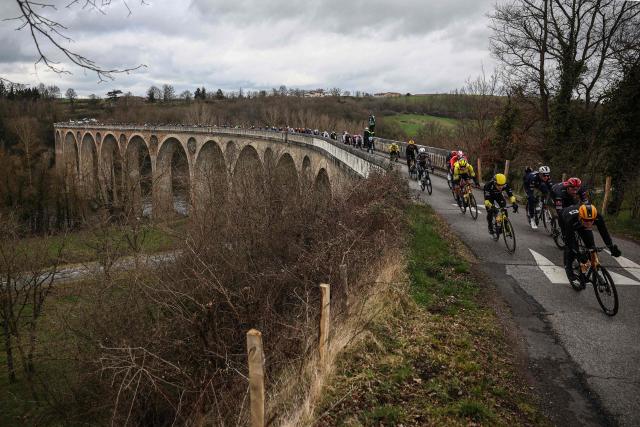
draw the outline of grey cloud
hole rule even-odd
[[[327,31],[345,34],[365,33],[388,27],[394,30],[390,33],[396,36],[423,34],[444,28],[452,21],[480,14],[490,9],[493,2],[486,0],[400,0],[396,1],[382,0],[354,0],[350,1],[340,0],[299,1],[279,0],[264,1],[258,0],[239,0],[232,2],[225,0],[192,0],[192,7],[215,22],[228,21],[249,25],[264,22],[276,22],[287,19],[295,19],[301,23],[298,31],[304,31],[308,28],[322,28]]]
[[[32,83],[56,84],[62,88],[74,87],[82,97],[94,93],[102,95],[114,87],[142,95],[149,86],[170,83],[179,91],[204,85],[210,89],[237,90],[241,87],[251,90],[284,85],[301,88],[338,87],[349,90],[418,92],[447,91],[462,85],[467,76],[478,74],[482,64],[491,69],[491,61],[487,49],[486,11],[490,9],[493,0],[412,1],[404,0],[395,3],[379,0],[359,1],[221,0],[153,0],[147,7],[132,1],[132,16],[115,0],[105,15],[82,9],[60,10],[53,17],[68,26],[74,41],[69,47],[93,59],[101,66],[117,68],[145,63],[150,67],[127,75],[118,75],[116,82],[97,85],[95,74],[66,65],[73,75],[56,75],[39,66],[38,76],[31,72],[36,55],[26,33],[16,34],[11,24],[0,22],[0,75],[11,75],[14,80]],[[0,17],[11,11],[5,0],[0,8]]]

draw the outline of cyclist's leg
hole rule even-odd
[[[563,260],[565,270],[569,283],[578,279],[573,270],[572,265],[575,259],[575,255],[577,250],[577,243],[575,239],[575,235],[573,231],[566,233],[565,240],[565,244]]]
[[[493,228],[493,218],[495,214],[495,211],[493,207],[494,201],[493,199],[486,199],[488,200],[492,203],[492,207],[488,208],[485,206],[487,212],[486,216],[487,218],[488,230],[490,234],[492,234],[496,231]]]
[[[525,185],[525,190],[527,197],[527,209],[529,217],[529,218],[533,218],[535,215],[535,199],[534,190],[527,185],[526,187]]]
[[[454,191],[454,192],[457,196],[459,193],[459,188],[461,180],[459,176],[458,178],[453,178],[452,181],[452,187]]]

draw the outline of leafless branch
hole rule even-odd
[[[4,21],[15,21],[20,22],[16,30],[28,29],[38,55],[35,65],[43,64],[48,68],[58,74],[70,74],[70,72],[62,67],[45,52],[45,46],[51,47],[56,51],[60,53],[75,65],[90,71],[95,72],[100,82],[114,79],[114,74],[127,73],[146,67],[144,64],[120,69],[114,68],[106,68],[99,65],[92,59],[64,46],[61,42],[73,42],[71,38],[64,33],[70,29],[61,23],[46,16],[46,10],[56,10],[56,6],[52,3],[46,3],[29,0],[15,0],[19,9],[19,15],[15,17],[4,19]],[[97,0],[72,0],[65,7],[71,8],[82,4],[81,9],[92,8],[106,15],[105,8],[111,5],[111,0],[101,0],[99,4]],[[131,16],[131,10],[127,2],[123,0],[123,3]],[[140,4],[146,4],[142,0]]]

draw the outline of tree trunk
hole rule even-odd
[[[7,360],[7,370],[8,378],[10,383],[16,383],[16,378],[15,369],[12,343],[8,320],[4,319],[3,322],[3,333],[5,340],[5,352]]]

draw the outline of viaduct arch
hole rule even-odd
[[[69,183],[76,184],[85,197],[98,199],[109,205],[123,205],[127,203],[144,213],[163,216],[176,210],[185,214],[191,204],[207,203],[214,207],[231,194],[241,192],[244,186],[259,186],[266,179],[272,179],[282,190],[283,201],[299,196],[304,184],[310,184],[313,190],[329,198],[341,180],[367,176],[371,169],[381,167],[364,153],[347,149],[336,142],[317,136],[258,130],[231,129],[210,127],[166,126],[159,127],[73,124],[69,123],[55,123],[56,167]],[[272,176],[265,176],[267,170]]]

